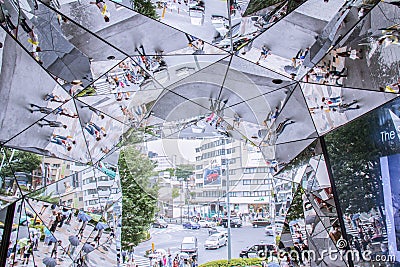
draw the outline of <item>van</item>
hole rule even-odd
[[[184,253],[186,253],[191,257],[197,258],[198,254],[198,249],[197,238],[195,237],[184,237],[181,244],[181,248],[180,251]]]

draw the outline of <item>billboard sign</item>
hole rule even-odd
[[[215,166],[213,167],[212,167],[204,169],[203,178],[204,187],[205,186],[212,186],[221,185],[221,166]]]

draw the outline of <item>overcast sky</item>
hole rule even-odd
[[[165,155],[169,157],[172,161],[175,154],[176,156],[176,163],[179,164],[191,163],[195,163],[195,148],[200,146],[201,140],[171,139],[163,139],[159,140],[147,142],[147,146],[148,150],[156,153],[160,155]]]

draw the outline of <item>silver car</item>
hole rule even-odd
[[[204,244],[206,250],[207,249],[217,249],[227,244],[227,239],[225,235],[221,233],[216,233],[218,234],[214,234],[208,237]]]

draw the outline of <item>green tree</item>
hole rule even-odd
[[[169,172],[171,177],[175,176],[179,179],[186,179],[192,175],[193,175],[194,167],[193,165],[187,165],[183,164],[181,165],[180,165],[175,168],[168,168],[164,170]]]
[[[134,10],[139,13],[146,16],[154,19],[158,19],[158,16],[156,12],[156,6],[149,0],[131,0],[131,3]]]
[[[290,13],[292,11],[306,1],[304,0],[251,0],[243,16],[247,16],[252,15],[260,11],[269,7],[273,10],[270,13],[270,17],[283,7],[285,5],[287,5],[287,10],[286,14]]]
[[[300,186],[298,186],[298,188],[296,192],[293,197],[293,199],[290,205],[290,207],[287,213],[286,218],[288,222],[293,221],[299,219],[304,219],[303,203],[302,196],[304,192],[304,189]],[[295,187],[295,185],[292,186]]]
[[[172,191],[171,195],[172,199],[174,199],[180,196],[179,189],[174,187],[173,189],[172,187]]]
[[[15,150],[14,154],[12,153],[12,149],[4,149],[5,155],[6,155],[5,159],[5,163],[1,171],[1,176],[6,177],[12,177],[14,174],[14,172],[23,172],[31,174],[35,170],[39,168],[41,163],[41,158],[39,155],[32,153],[23,151]]]
[[[138,244],[148,236],[148,229],[154,218],[157,208],[157,204],[158,188],[156,184],[151,184],[149,178],[154,175],[154,164],[146,155],[142,155],[134,146],[124,147],[120,154],[119,163],[119,167],[123,197],[122,200],[123,211],[122,216],[122,245],[123,249],[127,249]]]
[[[376,132],[376,127],[378,121],[377,112],[372,112],[328,134],[325,138],[332,168],[334,179],[342,210],[349,213],[366,212],[382,204],[382,191],[379,173],[379,163],[380,151],[375,142],[373,134]]]
[[[193,165],[178,165],[176,169],[175,174],[178,179],[186,179],[193,175],[194,167]]]

